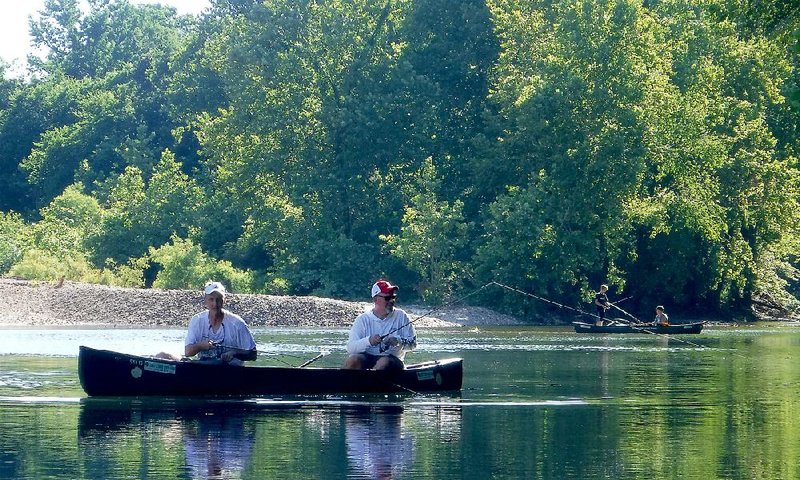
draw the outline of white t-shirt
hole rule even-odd
[[[253,336],[241,317],[223,308],[223,321],[216,331],[211,329],[208,310],[196,314],[190,321],[185,342],[186,346],[205,340],[210,340],[223,346],[246,350],[254,350],[256,346]],[[213,349],[199,353],[200,358],[208,358],[217,356]]]
[[[368,353],[374,355],[393,355],[403,361],[406,352],[413,350],[416,346],[416,332],[407,315],[402,309],[395,308],[385,319],[381,319],[375,315],[371,309],[356,318],[350,331],[347,346],[348,354]],[[398,345],[390,347],[386,350],[381,351],[381,345],[372,346],[369,342],[369,337],[376,334],[383,336],[392,332],[387,338],[394,336],[401,340]]]

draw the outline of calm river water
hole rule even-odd
[[[406,359],[413,362],[456,356],[465,358],[464,390],[455,396],[419,395],[294,397],[217,400],[85,398],[77,378],[78,345],[142,354],[182,350],[183,329],[1,329],[0,334],[0,478],[30,479],[233,478],[262,479],[281,478],[533,479],[537,478],[690,479],[798,479],[800,472],[800,326],[763,325],[707,328],[702,334],[669,338],[652,335],[579,335],[566,328],[501,328],[420,330],[420,347]],[[260,365],[297,365],[323,351],[331,352],[314,365],[337,366],[344,360],[345,330],[255,329]]]

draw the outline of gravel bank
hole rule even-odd
[[[202,292],[189,290],[134,289],[77,283],[66,281],[61,284],[2,278],[0,282],[0,296],[5,304],[5,314],[0,322],[4,326],[90,326],[128,327],[133,326],[164,326],[185,327],[192,315],[202,310]],[[370,306],[368,302],[351,302],[315,297],[281,296],[246,294],[231,294],[225,307],[240,315],[251,326],[336,327],[349,327],[355,317]],[[426,315],[432,308],[399,305],[407,311],[413,320],[423,315],[414,325],[420,328],[489,325],[518,325],[523,323],[514,318],[480,307],[457,307],[438,310]]]

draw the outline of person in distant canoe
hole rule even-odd
[[[664,311],[664,306],[657,306],[655,311],[656,315],[653,323],[658,326],[669,326],[669,322],[668,315]]]
[[[600,326],[605,325],[605,316],[606,310],[610,309],[610,306],[606,292],[608,291],[608,286],[604,284],[600,286],[600,290],[596,293],[594,303],[596,307],[598,319],[596,319],[595,325]]]
[[[373,306],[370,310],[363,313],[356,318],[350,331],[347,346],[348,355],[343,368],[356,369],[404,369],[403,359],[406,353],[416,348],[416,331],[403,309],[395,308],[396,294],[399,288],[384,280],[379,280],[372,287]]]
[[[190,321],[186,338],[184,356],[189,357],[197,356],[200,361],[219,361],[232,365],[242,365],[244,361],[251,361],[257,358],[256,345],[252,334],[241,317],[223,308],[226,292],[224,285],[220,282],[208,282],[204,288],[204,303],[206,310],[194,315]],[[162,352],[156,357],[176,359],[173,355]]]

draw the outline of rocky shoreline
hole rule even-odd
[[[0,321],[0,326],[12,327],[33,326],[64,327],[92,326],[119,327],[185,327],[192,315],[202,310],[202,292],[190,290],[135,289],[69,282],[40,282],[2,277],[0,281],[0,296],[5,302],[5,314]],[[355,317],[370,306],[368,302],[353,302],[308,296],[283,296],[248,294],[230,294],[225,307],[241,316],[252,327],[286,326],[316,328],[349,327]],[[452,327],[485,325],[520,325],[525,324],[511,316],[501,314],[482,307],[454,307],[438,309],[402,305],[418,328]]]

